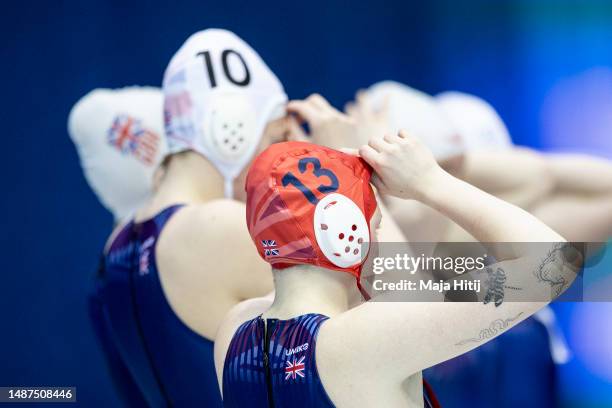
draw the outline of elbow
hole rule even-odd
[[[585,262],[586,243],[567,243],[567,242],[562,245],[561,251],[564,264],[571,269],[577,274],[581,272]]]

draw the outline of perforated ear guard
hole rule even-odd
[[[338,267],[345,268],[361,263],[367,256],[370,238],[369,227],[364,215],[357,205],[349,198],[341,194],[333,193],[324,197],[316,206],[313,221],[313,226],[317,243],[322,252],[328,260]]]
[[[230,164],[240,161],[259,141],[257,131],[256,114],[248,99],[242,95],[234,93],[216,94],[204,118],[204,130],[201,134],[205,144],[217,157],[219,161]]]

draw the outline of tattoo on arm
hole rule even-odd
[[[517,291],[523,290],[519,287],[506,285],[507,276],[504,270],[499,267],[495,268],[491,267],[486,267],[486,277],[484,283],[485,297],[484,295],[483,304],[494,303],[497,308],[499,306],[504,302],[506,289]]]
[[[538,282],[544,282],[550,285],[552,291],[554,296],[557,297],[569,286],[568,280],[562,274],[563,266],[570,263],[567,258],[569,253],[575,252],[575,249],[568,243],[556,243],[543,260],[538,268],[534,272],[535,277],[537,278]]]
[[[490,267],[487,267],[486,270],[487,271],[488,279],[485,285],[486,291],[485,298],[484,296],[483,304],[487,304],[493,301],[496,307],[500,306],[503,302],[505,293],[504,291],[506,279],[505,271],[501,268],[494,269]]]
[[[494,303],[497,308],[504,302],[506,294],[506,290],[521,291],[521,287],[506,285],[507,275],[502,267],[487,266],[486,268],[472,271],[467,274],[467,278],[462,276],[458,279],[464,279],[475,280],[482,283],[482,292],[480,288],[473,292],[473,298],[466,298],[465,291],[459,291],[464,295],[455,299],[451,296],[454,292],[448,291],[445,295],[445,301],[477,301],[478,295],[484,293],[482,300],[483,304]]]
[[[499,334],[508,327],[511,323],[519,318],[523,313],[522,311],[515,316],[510,318],[504,319],[497,319],[492,322],[488,327],[480,331],[477,337],[466,339],[459,342],[454,345],[459,346],[469,343],[478,343],[492,338]]]

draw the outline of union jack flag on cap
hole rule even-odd
[[[108,143],[118,149],[123,155],[132,155],[142,162],[148,165],[153,165],[158,147],[159,141],[159,136],[153,132],[144,128],[141,121],[124,114],[120,114],[114,120],[108,132]]]

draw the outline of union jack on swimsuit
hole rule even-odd
[[[243,407],[266,408],[272,406],[278,408],[335,407],[328,396],[319,376],[315,359],[317,338],[320,327],[329,317],[318,314],[306,314],[288,320],[264,319],[260,316],[244,323],[238,328],[231,341],[225,359],[223,374],[223,395],[225,407]],[[424,383],[424,404],[426,408],[439,407],[429,387]],[[267,367],[265,363],[266,355],[268,360]]]
[[[285,380],[290,379],[296,379],[296,376],[305,377],[304,370],[305,370],[305,366],[304,362],[305,356],[302,356],[298,361],[295,357],[292,361],[286,361],[285,374]]]
[[[315,359],[316,339],[320,327],[329,317],[317,314],[307,314],[289,320],[265,319],[259,317],[244,323],[236,332],[229,346],[224,366],[223,381],[224,407],[269,407],[268,390],[268,381],[271,382],[274,408],[289,407],[295,408],[304,407],[334,407],[324,390],[317,372]],[[267,374],[263,354],[266,349],[264,334],[268,330],[269,344],[268,351],[269,371]]]

